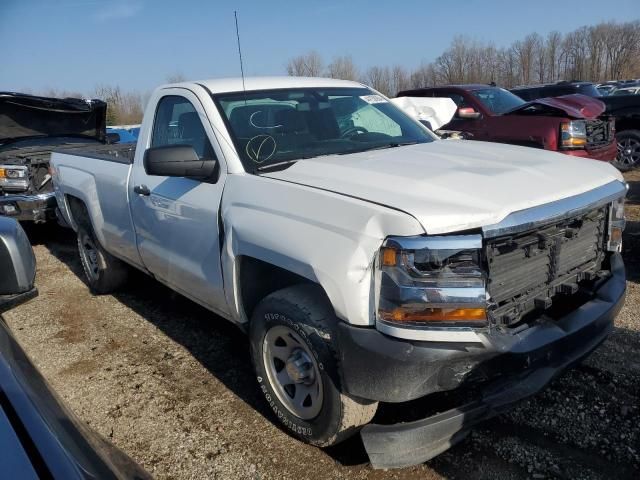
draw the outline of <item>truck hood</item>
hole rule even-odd
[[[440,234],[482,227],[498,223],[511,213],[583,193],[615,180],[622,181],[622,176],[615,168],[605,163],[537,149],[465,140],[439,140],[431,143],[392,148],[349,155],[321,157],[299,161],[285,170],[262,175],[361,199],[403,211],[416,218],[428,234]]]
[[[594,118],[600,116],[605,110],[606,106],[602,101],[582,94],[573,94],[558,97],[548,98],[543,98],[528,102],[504,114],[507,115],[518,115],[527,114],[550,115],[558,115],[567,116],[576,119],[581,119]]]
[[[36,137],[80,136],[104,141],[106,132],[106,103],[99,100],[86,100],[71,98],[64,99],[43,97],[11,92],[0,92],[0,146],[18,140]]]

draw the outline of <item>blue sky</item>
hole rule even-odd
[[[334,55],[351,54],[359,67],[400,64],[412,69],[423,61],[431,61],[445,49],[457,33],[502,46],[535,31],[543,35],[552,30],[567,32],[581,26],[610,20],[629,21],[629,12],[637,12],[638,0],[617,0],[611,4],[590,0],[568,2],[540,0],[522,1],[483,0],[433,1],[396,0],[391,2],[356,0],[296,1],[270,0],[256,1],[186,0],[0,0],[0,90],[41,90],[49,88],[89,92],[98,84],[118,85],[127,90],[148,90],[165,81],[168,75],[180,73],[190,79],[239,75],[233,11],[238,10],[246,75],[284,74],[287,58],[315,49],[329,62]]]

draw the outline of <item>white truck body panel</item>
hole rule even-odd
[[[237,280],[231,273],[239,255],[247,255],[277,265],[320,284],[328,295],[338,316],[344,320],[356,325],[371,325],[375,322],[372,313],[372,272],[374,260],[384,238],[393,230],[398,235],[407,236],[424,234],[424,230],[414,218],[396,210],[334,193],[253,175],[233,175],[228,178],[222,205],[222,215],[225,228],[225,239],[223,257],[226,285],[237,285]],[[246,321],[239,308],[237,291],[227,290],[227,301],[240,321]]]
[[[355,154],[347,156],[326,156],[299,162],[284,171],[265,174],[270,177],[344,194],[386,205],[416,217],[428,234],[440,234],[475,228],[498,223],[511,213],[579,194],[616,180],[623,181],[621,174],[608,164],[547,151],[503,144],[452,140],[443,140],[430,143]]]

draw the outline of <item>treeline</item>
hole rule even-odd
[[[152,92],[126,91],[119,86],[107,85],[98,85],[91,92],[83,93],[77,91],[65,90],[61,90],[50,88],[38,92],[35,94],[49,97],[62,98],[72,97],[75,98],[84,98],[99,99],[107,102],[107,125],[128,125],[141,123],[145,107]],[[165,79],[166,83],[176,83],[185,81],[186,77],[180,72],[168,75]],[[34,93],[27,89],[24,93]]]
[[[118,86],[99,85],[94,91],[92,97],[100,99],[107,103],[107,125],[122,125],[137,124],[141,123],[145,107],[150,95],[149,93],[131,92],[125,92]]]
[[[578,79],[596,82],[640,77],[640,20],[622,23],[606,22],[591,26],[586,26],[569,33],[551,32],[545,38],[534,32],[506,47],[497,47],[490,43],[482,43],[463,36],[455,36],[449,48],[432,62],[424,62],[413,70],[400,65],[390,66],[373,66],[361,71],[350,55],[337,56],[327,65],[319,53],[312,51],[289,60],[286,67],[290,76],[322,76],[361,81],[387,95],[395,95],[399,90],[444,84],[467,83],[494,83],[507,87],[526,84]]]

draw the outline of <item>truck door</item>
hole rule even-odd
[[[142,132],[129,186],[131,208],[139,253],[146,268],[157,278],[179,292],[218,312],[227,311],[222,282],[218,220],[218,213],[226,172],[226,168],[217,141],[202,105],[196,95],[186,89],[169,89],[157,102],[153,126]],[[200,158],[217,159],[219,163],[217,181],[203,182],[194,179],[146,175],[143,163],[145,148],[167,145],[191,145]]]

